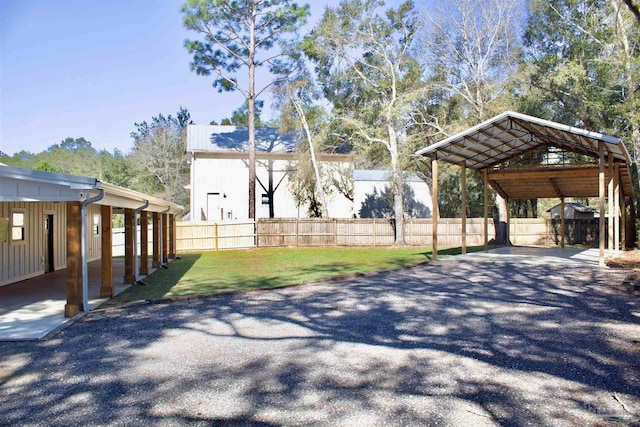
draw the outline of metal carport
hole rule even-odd
[[[484,179],[484,223],[485,247],[488,239],[488,189],[489,185],[509,203],[510,200],[558,197],[563,205],[566,197],[598,197],[600,218],[599,264],[604,266],[605,238],[607,234],[610,250],[619,247],[620,211],[624,225],[626,220],[625,209],[620,210],[620,204],[633,195],[633,190],[629,168],[630,156],[622,141],[618,138],[510,111],[507,111],[467,130],[417,151],[416,155],[431,159],[433,184],[432,193],[434,210],[433,241],[434,257],[437,257],[437,242],[438,160],[460,166],[463,206],[466,206],[466,168],[480,172]],[[462,247],[466,250],[466,210],[462,208]],[[605,228],[605,198],[608,198],[610,218],[608,232]],[[546,162],[520,162],[527,153]],[[562,235],[564,240],[564,214],[561,220]]]

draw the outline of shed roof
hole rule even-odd
[[[594,208],[590,207],[580,203],[570,202],[569,203],[565,203],[565,209],[569,208],[582,213],[594,213],[598,211]],[[555,209],[561,206],[561,204],[558,204],[554,206],[547,210],[547,212],[550,212]]]
[[[389,181],[392,174],[392,170],[364,170],[354,169],[353,173],[353,177],[354,181]],[[425,182],[416,175],[414,174],[408,174],[405,178],[404,182]]]
[[[619,168],[623,193],[629,195],[633,192],[628,166],[630,159],[627,149],[620,139],[612,136],[586,130],[510,111],[507,111],[460,133],[417,151],[416,155],[434,157],[439,160],[455,164],[464,164],[467,168],[475,170],[487,170],[491,184],[502,196],[512,200],[518,199],[562,197],[591,197],[598,196],[598,168],[594,165],[571,165],[563,164],[539,166],[531,165],[526,169],[521,167],[496,170],[498,166],[516,158],[528,152],[551,147],[588,156],[597,159],[599,155],[599,144],[605,144],[605,162],[618,164]]]

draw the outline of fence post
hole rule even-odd
[[[409,218],[407,222],[409,226],[409,233],[410,245],[413,245],[413,224],[412,218]]]
[[[373,242],[373,246],[375,247],[377,242],[376,231],[376,225],[375,218],[372,218],[372,226]]]
[[[338,222],[337,218],[335,218],[333,219],[334,225],[334,245],[337,246],[338,246]]]
[[[299,220],[300,219],[296,218],[296,225],[295,229],[296,235],[296,247],[300,246],[299,245]]]
[[[214,238],[215,250],[217,251],[219,250],[218,235],[218,222],[214,223]]]

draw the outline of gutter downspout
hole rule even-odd
[[[81,204],[81,245],[82,267],[82,275],[83,311],[88,313],[88,280],[87,255],[87,248],[88,244],[87,239],[87,217],[86,213],[88,205],[94,203],[103,199],[105,193],[103,189],[100,189],[100,194],[94,197],[84,200]]]
[[[145,204],[141,206],[134,210],[134,233],[133,237],[134,253],[134,283],[137,283],[139,279],[139,270],[138,247],[138,216],[142,210],[149,206],[149,201],[145,199]]]
[[[159,212],[161,216],[160,218],[159,237],[160,237],[159,248],[160,254],[159,252],[160,261],[159,265],[163,268],[168,268],[166,263],[164,263],[163,255],[164,249],[164,233],[163,228],[164,230],[162,215],[163,215],[171,210],[171,206],[169,206],[163,211]]]

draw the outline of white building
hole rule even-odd
[[[191,168],[190,196],[192,221],[215,221],[246,220],[248,216],[248,189],[249,177],[247,144],[248,138],[248,127],[189,125],[187,133],[187,152],[190,158]],[[290,190],[290,174],[296,170],[299,155],[295,151],[295,143],[291,137],[280,135],[276,128],[257,128],[256,133],[256,218],[283,217],[307,217],[308,206],[298,206]],[[319,160],[322,173],[352,173],[352,155],[337,154],[321,154]],[[349,217],[353,215],[351,201],[337,191],[328,196],[328,209],[331,217]]]
[[[378,170],[354,170],[353,177],[354,193],[353,210],[355,216],[361,218],[390,217],[393,213],[393,202],[392,195],[389,189],[390,171]],[[428,218],[432,216],[432,206],[431,193],[427,184],[416,175],[410,175],[405,179],[404,192],[405,213],[407,217]]]

